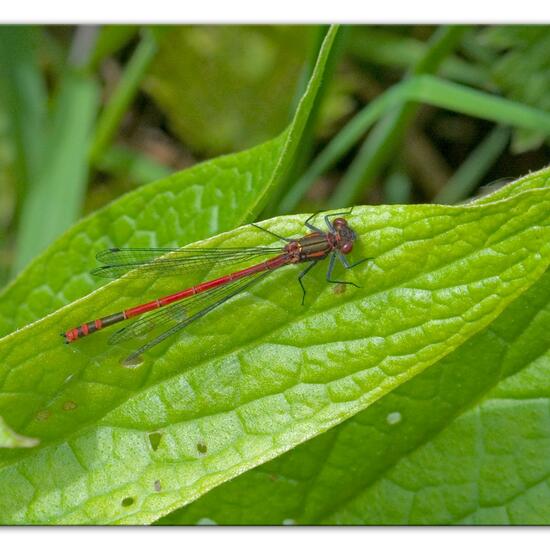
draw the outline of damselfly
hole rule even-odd
[[[126,274],[131,277],[150,277],[173,276],[198,268],[213,267],[219,264],[233,264],[263,257],[269,258],[251,266],[180,291],[83,324],[62,334],[68,343],[120,322],[152,312],[114,333],[109,340],[113,344],[149,335],[153,329],[164,329],[160,333],[128,356],[122,363],[127,366],[135,366],[141,363],[141,355],[145,352],[259,281],[274,270],[287,265],[310,262],[308,266],[297,276],[302,290],[302,305],[304,303],[306,292],[303,282],[305,275],[321,260],[329,258],[326,280],[331,283],[357,285],[353,282],[333,280],[332,275],[336,259],[348,270],[369,259],[365,258],[350,264],[346,257],[352,250],[356,235],[344,217],[338,217],[348,212],[323,216],[328,230],[324,231],[310,223],[315,215],[310,216],[304,224],[311,232],[297,239],[283,237],[254,224],[258,228],[285,242],[283,247],[264,247],[207,249],[191,248],[182,249],[168,248],[113,248],[100,252],[96,257],[105,265],[94,270],[95,275],[113,278]]]

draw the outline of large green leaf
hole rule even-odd
[[[324,73],[325,67],[337,30],[334,26],[327,34],[320,52],[317,64],[291,124],[279,137],[247,151],[214,159],[150,184],[130,193],[74,226],[45,251],[0,294],[0,336],[35,320],[96,288],[100,284],[90,276],[89,271],[96,265],[95,252],[109,246],[180,246],[238,226],[254,219],[262,209],[271,192],[283,181],[292,164]]]
[[[457,207],[430,205],[355,208],[350,220],[359,237],[356,257],[368,254],[376,259],[357,268],[353,278],[363,286],[357,289],[328,288],[320,271],[309,279],[307,306],[301,307],[295,267],[275,272],[251,293],[229,303],[189,329],[183,338],[171,340],[150,351],[138,369],[122,369],[118,361],[128,350],[106,346],[107,335],[101,333],[70,347],[61,346],[57,334],[61,329],[150,296],[161,295],[191,282],[190,278],[151,284],[142,280],[119,280],[0,341],[1,372],[0,410],[9,426],[19,434],[42,440],[40,448],[5,450],[1,471],[0,519],[6,523],[147,523],[191,501],[212,488],[272,458],[346,420],[421,373],[485,327],[544,273],[550,261],[549,226],[550,188],[528,190],[503,200]],[[200,246],[242,246],[271,242],[271,238],[249,226],[211,239]],[[265,225],[274,232],[291,235],[300,232],[302,217],[277,218]],[[532,176],[540,183],[543,175]]]
[[[194,503],[162,519],[161,523],[277,524],[286,523],[398,524],[477,523],[549,524],[550,435],[548,413],[550,409],[550,335],[548,328],[550,317],[550,272],[524,294],[515,301],[488,327],[423,373],[346,422],[284,455],[215,489]]]
[[[534,425],[532,419],[540,417],[537,412],[548,400],[547,384],[538,384],[549,368],[550,334],[547,329],[550,312],[550,271],[517,299],[490,325],[421,374],[385,396],[366,410],[320,436],[208,493],[193,503],[159,520],[163,524],[250,524],[341,523],[345,524],[446,523],[483,523],[548,524],[547,515],[540,511],[549,507],[550,495],[544,489],[550,468],[544,451],[548,434],[546,418]],[[486,446],[470,449],[467,461],[488,466],[480,473],[471,469],[464,475],[471,478],[463,484],[454,484],[457,449],[480,437],[479,423],[470,420],[486,410],[493,411],[481,434]],[[520,179],[479,200],[477,204],[493,202],[523,191],[549,185],[547,170]],[[499,444],[505,449],[502,462],[495,470],[485,449]],[[405,483],[414,487],[415,509],[410,508],[411,495],[404,496],[403,487],[395,483],[394,472],[399,472]],[[519,485],[516,472],[519,467],[538,482]],[[533,438],[542,450],[535,453],[532,444],[521,440]],[[528,394],[532,402],[513,402],[522,394]],[[512,399],[495,400],[503,388]],[[531,426],[527,437],[518,426]],[[517,480],[511,494],[508,479]],[[465,483],[473,490],[465,498]]]

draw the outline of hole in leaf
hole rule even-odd
[[[160,480],[155,480],[154,485],[154,489],[156,492],[160,492],[162,489]]]
[[[137,356],[132,354],[121,361],[121,365],[127,368],[136,368],[140,366],[144,363],[144,360],[142,356],[137,355]]]
[[[201,454],[205,454],[206,453],[208,449],[206,444],[202,442],[199,442],[197,445],[197,449]]]
[[[153,432],[148,434],[148,435],[152,450],[155,451],[157,450],[160,444],[162,438],[162,434],[159,432]]]
[[[127,497],[123,499],[121,504],[122,504],[123,507],[127,507],[131,506],[134,502],[134,498],[132,497]]]
[[[77,404],[73,401],[72,400],[68,400],[62,405],[63,410],[68,411],[73,410],[77,408]]]

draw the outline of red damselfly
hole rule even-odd
[[[302,279],[321,260],[329,257],[326,280],[331,283],[358,285],[352,282],[333,280],[332,275],[337,258],[347,270],[369,259],[365,258],[350,265],[346,257],[352,250],[356,235],[344,217],[338,217],[351,211],[323,216],[328,230],[324,231],[310,223],[316,214],[309,217],[304,224],[311,232],[301,237],[293,239],[282,237],[257,225],[252,225],[287,243],[282,247],[263,247],[210,249],[188,248],[184,249],[166,248],[113,248],[100,252],[96,257],[105,265],[94,270],[93,274],[106,277],[115,278],[125,274],[131,277],[157,277],[178,275],[193,269],[222,264],[234,264],[262,257],[268,258],[248,267],[152,301],[82,324],[63,333],[66,343],[71,343],[78,339],[125,320],[140,316],[138,320],[119,330],[111,336],[110,343],[117,343],[149,335],[155,329],[163,329],[160,333],[127,357],[122,364],[129,366],[136,366],[141,363],[141,354],[187,326],[265,277],[269,272],[287,265],[310,262],[297,278],[302,290],[302,305],[305,299],[306,292]]]

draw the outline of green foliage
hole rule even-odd
[[[500,123],[466,159],[446,190],[454,202],[472,192],[506,146],[510,125],[549,133],[550,117],[540,108],[420,73],[441,67],[443,76],[480,86],[492,50],[480,49],[481,56],[453,57],[452,47],[468,48],[473,31],[443,28],[429,41],[380,33],[381,49],[362,47],[354,32],[352,51],[366,63],[412,68],[412,77],[383,91],[334,138],[296,185],[315,135],[316,115],[335,66],[337,29],[330,28],[310,69],[311,76],[289,126],[283,128],[308,38],[302,29],[242,28],[225,28],[195,27],[171,31],[146,30],[136,42],[138,27],[115,27],[102,30],[82,69],[64,72],[53,102],[56,125],[33,137],[28,122],[48,117],[33,41],[38,36],[23,28],[0,35],[0,46],[20,44],[18,63],[7,62],[13,78],[1,91],[19,107],[3,113],[14,132],[23,203],[19,238],[41,232],[40,217],[54,215],[55,232],[37,236],[41,248],[78,214],[91,151],[91,169],[132,173],[136,182],[160,177],[78,222],[32,262],[0,295],[0,406],[0,523],[247,523],[433,524],[438,523],[545,523],[550,508],[548,447],[550,246],[550,169],[541,170],[476,201],[457,206],[429,205],[356,206],[347,217],[359,236],[352,257],[371,260],[340,276],[360,286],[327,285],[321,265],[308,275],[306,304],[301,306],[296,266],[286,267],[145,354],[143,364],[129,370],[119,363],[135,345],[108,346],[109,330],[66,347],[58,334],[70,327],[223,273],[225,269],[154,281],[126,278],[101,286],[89,275],[97,251],[109,246],[244,246],[274,244],[275,238],[248,225],[284,191],[291,211],[317,177],[345,156],[371,125],[381,121],[368,149],[377,173],[395,159],[396,143],[415,122],[408,104],[418,102]],[[154,63],[148,87],[188,146],[214,153],[269,139],[248,150],[207,161],[167,177],[168,166],[143,156],[126,143],[113,144],[150,63]],[[95,118],[97,91],[93,70],[122,47],[130,55],[100,116]],[[386,197],[409,199],[414,188],[402,158],[396,160]],[[304,214],[262,221],[269,230],[288,236],[303,234]],[[208,97],[199,81],[197,67],[213,84]],[[349,197],[372,184],[357,179]],[[412,49],[402,62],[394,54],[407,45]],[[44,175],[25,180],[42,162]],[[347,193],[335,192],[324,203],[336,202]],[[36,253],[21,246],[27,259]],[[66,179],[77,184],[63,191]]]
[[[318,177],[330,168],[347,153],[368,129],[379,119],[388,113],[397,113],[395,109],[409,102],[420,102],[497,122],[522,128],[538,130],[550,134],[550,114],[540,110],[437,78],[429,75],[417,76],[395,86],[372,102],[349,121],[316,158],[283,200],[280,207],[281,212],[292,210]],[[379,170],[388,158],[385,152],[374,146],[384,147],[392,141],[384,126],[379,126],[381,133],[374,140],[364,142],[374,144],[365,149],[365,160],[372,159],[368,164],[372,170]],[[350,180],[353,185],[346,188],[340,187],[340,200],[351,201],[351,193],[355,190],[358,179],[354,178]],[[389,121],[399,122],[400,117],[390,116]]]
[[[94,78],[69,67],[61,80],[53,102],[53,108],[49,111],[44,79],[38,64],[37,30],[31,27],[0,27],[0,64],[2,71],[0,78],[0,97],[6,101],[9,127],[15,137],[20,214],[17,238],[17,252],[14,264],[14,271],[18,271],[49,244],[78,218],[87,181],[87,157],[91,128],[95,117],[98,101],[98,89]]]
[[[91,130],[98,104],[98,88],[94,80],[76,73],[68,73],[62,83],[54,112],[48,128],[47,143],[44,147],[44,158],[48,160],[42,166],[41,172],[35,175],[31,191],[26,198],[21,216],[15,269],[17,272],[46,247],[78,218],[84,197],[88,174],[87,157],[91,134]]]
[[[492,78],[495,83],[503,92],[505,96],[509,97],[548,112],[550,108],[550,96],[548,92],[550,85],[550,34],[548,26],[523,26],[498,26],[489,28],[483,33],[481,38],[483,43],[495,52],[499,54],[495,62],[491,64]],[[514,135],[513,147],[516,152],[523,152],[538,147],[548,134],[520,129]]]
[[[181,246],[232,228],[255,219],[267,200],[268,193],[286,177],[294,158],[323,76],[327,58],[337,31],[333,28],[327,35],[312,77],[299,105],[292,123],[282,135],[253,149],[200,164],[131,193],[77,224],[40,256],[0,294],[0,334],[5,334],[36,319],[89,292],[100,283],[90,277],[89,272],[95,264],[94,254],[102,248],[113,246]]]
[[[287,123],[297,81],[311,34],[307,28],[297,26],[285,27],[231,26],[176,27],[163,35],[159,51],[145,85],[147,90],[167,115],[173,129],[192,149],[210,155],[235,151],[264,141],[282,130]]]

